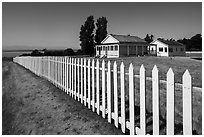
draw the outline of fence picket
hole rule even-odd
[[[81,100],[81,104],[83,104],[83,58],[81,58],[81,97],[80,95]]]
[[[69,56],[67,59],[67,94],[69,94]]]
[[[80,59],[78,58],[77,71],[77,77],[78,89],[77,93],[78,101],[80,101]]]
[[[125,133],[126,124],[125,126],[126,123],[125,118],[125,79],[123,78],[125,78],[124,63],[122,62],[120,66],[120,75],[121,89],[121,128],[123,133]]]
[[[93,58],[92,63],[92,111],[95,112],[95,63]]]
[[[71,97],[71,68],[72,70],[71,65],[71,56],[69,59],[69,94]]]
[[[117,65],[115,61],[113,65],[114,79],[114,114],[115,126],[118,127],[118,90],[117,75]]]
[[[174,135],[174,74],[172,69],[170,68],[167,73],[167,93],[166,91],[167,95],[167,107],[166,105],[167,111],[167,135]]]
[[[88,101],[87,99],[88,105],[89,110],[91,107],[90,99],[91,101],[90,97],[91,99],[90,93],[91,95],[90,85],[91,87],[90,76],[91,78],[90,68],[91,70],[90,65],[90,59],[88,59],[88,66],[87,64],[88,68]]]
[[[129,122],[130,135],[134,135],[135,133],[135,114],[134,109],[135,111],[134,106],[134,69],[132,63],[131,63],[129,67],[129,111],[130,117],[129,115],[130,119],[129,117],[130,121]]]
[[[152,87],[153,91],[152,92],[152,98],[153,114],[153,135],[159,135],[159,85],[158,70],[156,65],[155,65],[152,71]]]
[[[183,76],[183,131],[184,135],[192,135],[192,87],[191,76],[188,70],[186,70]]]
[[[72,78],[71,76],[72,82],[70,83],[72,83],[71,87],[73,88],[71,88],[72,94],[72,98],[74,98],[74,58],[72,58]]]
[[[111,123],[111,118],[112,114],[111,109],[111,65],[110,61],[108,61],[108,65],[107,80],[107,100],[108,114],[108,122]]]
[[[65,61],[66,57],[63,57],[63,90],[65,93],[66,89],[65,87],[67,86],[65,86],[66,76],[66,66]]]
[[[106,109],[105,106],[105,93],[106,95],[105,90],[105,62],[103,59],[102,64],[102,117],[105,118]]]
[[[87,70],[86,65],[86,59],[84,59],[84,97],[83,98],[85,107],[86,105],[87,96],[86,95],[87,91],[86,86],[87,88],[87,82],[86,84],[87,80],[86,82],[86,74],[87,76],[86,72],[86,68]]]
[[[74,60],[74,98],[76,101],[77,97],[77,69],[76,71],[77,67],[77,61],[75,57]]]
[[[146,98],[145,100],[146,94],[146,82],[145,69],[143,63],[140,68],[140,129],[141,129],[139,134],[144,135],[146,134]]]
[[[97,96],[96,94],[96,99],[97,107],[96,105],[97,109],[97,113],[99,116],[100,108],[100,103],[99,96],[100,98],[99,91],[99,61],[97,58],[96,65],[96,92]]]

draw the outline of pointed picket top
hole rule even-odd
[[[75,58],[75,64],[77,64],[77,58]]]
[[[124,66],[125,68],[123,61],[120,66],[121,71],[123,68],[124,70]]]
[[[80,62],[80,58],[78,58],[78,65]]]
[[[105,67],[105,61],[103,59],[102,63],[102,67]]]
[[[132,62],[129,66],[129,72],[132,71],[133,71],[134,67],[133,69],[133,65]]]
[[[191,78],[191,76],[188,70],[188,68],[183,75],[183,79],[187,79]]]
[[[108,62],[108,67],[112,66],[111,65],[111,62],[109,60]]]
[[[96,60],[92,59],[92,66],[94,70],[95,65],[95,61]]]
[[[117,64],[115,60],[113,66],[113,67],[117,67]]]
[[[156,65],[154,65],[152,72],[153,73],[159,72],[158,71],[158,69]]]
[[[143,64],[142,64],[140,68],[140,73],[145,72],[145,68]]]
[[[174,76],[174,72],[173,72],[172,68],[169,68],[168,73],[167,71],[167,76]]]
[[[96,65],[99,66],[99,60],[97,58]]]

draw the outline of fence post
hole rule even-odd
[[[105,94],[106,95],[105,91],[106,93],[105,88],[105,62],[103,59],[102,64],[102,117],[105,118],[106,111],[105,102],[105,96],[106,98]]]
[[[159,135],[159,83],[158,70],[156,65],[155,65],[152,71],[152,90],[153,88],[152,98],[153,114],[153,135]]]
[[[95,112],[95,63],[93,58],[92,63],[92,111]]]
[[[115,60],[113,67],[114,79],[113,78],[114,82],[114,114],[115,126],[118,127],[118,90],[117,75],[117,65]]]
[[[131,63],[129,67],[129,107],[130,111],[129,109],[130,117],[130,124],[129,122],[130,135],[134,135],[135,133],[135,116],[134,109],[135,111],[134,106],[134,69],[132,63]]]
[[[188,70],[186,70],[183,76],[183,131],[184,135],[192,135],[192,87],[191,76]]]
[[[144,135],[146,134],[146,97],[145,99],[146,95],[146,82],[145,69],[143,63],[140,68],[140,126],[141,130],[139,134]]]
[[[90,110],[90,101],[91,95],[90,97],[91,92],[90,87],[91,86],[90,79],[91,75],[90,70],[90,59],[88,59],[88,107]]]
[[[122,62],[120,66],[120,80],[121,84],[120,82],[121,86],[121,128],[123,133],[125,133],[126,124],[125,126],[126,123],[125,118],[125,76],[124,63]]]
[[[96,65],[96,90],[97,98],[96,96],[97,108],[97,113],[99,116],[100,112],[100,100],[99,96],[100,98],[99,91],[99,61],[97,58]]]
[[[174,74],[172,69],[170,68],[167,73],[167,92],[166,90],[167,98],[166,96],[167,100],[167,107],[166,105],[167,113],[167,126],[166,131],[167,129],[167,135],[174,135],[174,111],[175,113],[174,106]]]

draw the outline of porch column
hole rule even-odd
[[[136,44],[136,55],[138,55],[138,46]]]
[[[129,44],[127,47],[127,54],[129,57]]]

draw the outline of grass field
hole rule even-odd
[[[139,74],[139,70],[142,64],[144,65],[146,70],[146,74],[148,77],[152,77],[152,70],[155,64],[158,67],[159,71],[159,76],[160,80],[166,80],[166,74],[170,67],[173,69],[175,76],[175,82],[180,83],[182,83],[182,77],[187,68],[188,69],[192,77],[192,80],[193,86],[198,87],[202,87],[202,61],[198,60],[191,59],[187,57],[171,57],[173,58],[165,57],[160,57],[146,56],[144,57],[129,57],[104,59],[107,63],[108,60],[110,60],[112,64],[116,61],[118,66],[118,70],[119,72],[119,68],[122,61],[125,65],[126,72],[128,72],[128,68],[130,63],[132,63],[134,67],[135,74]]]

